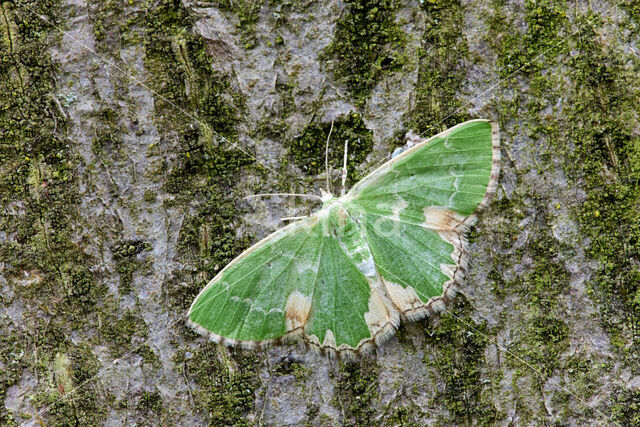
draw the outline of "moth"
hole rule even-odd
[[[468,249],[465,234],[476,219],[476,213],[486,205],[497,186],[500,162],[499,132],[496,124],[486,120],[473,120],[458,125],[428,139],[423,140],[373,171],[340,197],[321,191],[322,208],[309,216],[283,227],[246,250],[216,275],[195,299],[188,313],[189,325],[215,342],[252,349],[290,341],[302,342],[330,356],[351,359],[372,351],[395,333],[401,321],[415,321],[442,310],[455,294],[467,269]]]

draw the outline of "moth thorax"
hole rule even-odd
[[[327,204],[336,199],[330,192],[325,192],[325,191],[321,189],[321,197],[320,195],[321,200],[323,203],[323,208],[327,206]]]

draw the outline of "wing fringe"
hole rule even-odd
[[[288,332],[282,336],[277,338],[267,340],[255,341],[245,341],[228,338],[214,333],[208,330],[188,319],[187,322],[188,326],[201,335],[209,339],[209,341],[232,348],[239,348],[245,350],[263,350],[274,346],[278,346],[286,344],[297,344],[302,347],[310,350],[317,354],[328,357],[334,360],[339,359],[346,362],[352,362],[373,354],[377,348],[395,334],[399,325],[391,321],[387,322],[380,330],[374,333],[372,337],[361,340],[357,347],[354,348],[344,344],[336,348],[320,345],[316,342],[304,334],[302,327]]]

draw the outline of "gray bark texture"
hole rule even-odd
[[[0,4],[0,425],[584,425],[640,425],[640,129],[637,109],[640,104],[640,7],[636,1],[468,0],[359,0],[326,2],[261,0],[15,0]],[[338,190],[344,139],[350,139],[349,186],[390,157],[409,129],[427,137],[470,118],[489,118],[500,125],[503,163],[497,194],[470,234],[470,267],[461,292],[440,316],[406,324],[373,355],[353,363],[331,360],[294,345],[253,352],[221,347],[191,331],[184,321],[193,298],[220,269],[253,243],[283,225],[281,218],[308,214],[319,207],[315,201],[285,197],[244,199],[254,193],[318,193],[325,183],[325,142],[333,122],[329,159],[331,184]]]

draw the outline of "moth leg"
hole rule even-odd
[[[309,215],[304,215],[306,216],[299,216],[289,217],[281,218],[281,221],[290,221],[304,219],[309,217]]]

